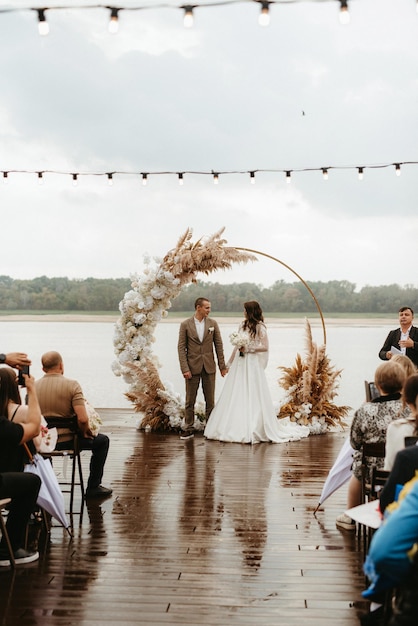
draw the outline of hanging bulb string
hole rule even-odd
[[[398,161],[393,163],[372,164],[359,166],[347,165],[332,165],[317,167],[270,169],[232,170],[179,170],[155,171],[150,170],[144,171],[108,170],[103,172],[95,171],[90,172],[86,171],[39,170],[17,169],[7,169],[0,166],[0,175],[5,183],[14,175],[35,175],[40,183],[43,183],[48,175],[70,176],[75,186],[81,177],[106,177],[110,187],[114,182],[115,176],[126,177],[138,177],[145,187],[151,177],[162,176],[176,176],[180,185],[184,184],[186,175],[210,176],[217,185],[221,176],[234,175],[248,175],[251,183],[255,185],[256,174],[284,174],[286,182],[291,182],[294,173],[320,172],[325,180],[328,180],[330,170],[354,170],[358,174],[358,179],[362,180],[366,170],[393,168],[397,176],[401,176],[401,166],[418,165],[418,161]]]
[[[103,9],[110,12],[109,32],[117,33],[119,25],[118,21],[121,12],[129,12],[151,10],[180,10],[183,14],[184,25],[188,27],[193,26],[195,11],[197,9],[215,8],[232,5],[257,5],[260,10],[258,21],[261,26],[267,26],[270,22],[271,7],[275,5],[289,5],[303,2],[307,0],[214,0],[210,2],[187,4],[170,4],[166,3],[137,5],[116,6],[101,4],[88,4],[80,5],[72,4],[45,6],[41,8],[30,6],[5,7],[0,9],[0,14],[5,13],[28,11],[36,12],[38,17],[38,24],[40,35],[46,35],[49,31],[49,26],[46,17],[46,13],[62,10]],[[339,18],[342,23],[346,24],[350,22],[349,3],[354,0],[337,0],[339,4]],[[328,2],[336,5],[336,0],[310,0],[310,2],[321,3]]]

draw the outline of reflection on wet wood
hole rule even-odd
[[[355,626],[366,606],[361,597],[364,581],[359,541],[350,534],[343,534],[335,528],[335,518],[345,507],[345,488],[334,494],[317,513],[313,515],[324,480],[344,440],[345,433],[334,433],[286,444],[260,444],[253,446],[205,441],[201,435],[186,443],[173,434],[144,433],[135,430],[135,418],[129,410],[102,410],[103,430],[111,436],[111,451],[106,467],[104,484],[113,486],[115,496],[107,500],[88,503],[82,516],[74,517],[75,534],[72,542],[60,527],[52,527],[50,542],[41,542],[41,561],[18,568],[16,572],[0,569],[0,609],[3,625],[171,624],[224,626],[229,625],[280,624],[288,626],[335,624],[339,626]],[[89,454],[83,452],[83,465],[88,476]]]

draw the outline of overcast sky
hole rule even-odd
[[[126,277],[142,269],[144,253],[162,258],[189,226],[197,239],[224,228],[229,245],[253,249],[282,260],[307,281],[349,280],[358,287],[393,283],[418,285],[417,262],[418,221],[417,216],[418,165],[404,165],[398,178],[393,167],[366,167],[418,160],[418,16],[414,0],[349,0],[350,25],[340,25],[338,1],[282,3],[272,5],[270,26],[258,26],[259,6],[249,1],[226,6],[196,8],[194,28],[184,29],[182,10],[158,8],[120,12],[118,35],[108,34],[108,9],[48,10],[49,36],[39,37],[36,14],[29,11],[0,13],[2,76],[0,83],[0,170],[56,170],[67,174],[45,174],[42,186],[34,174],[9,174],[7,184],[0,183],[2,267],[0,273],[19,279],[39,276]],[[277,280],[294,281],[295,277],[282,266],[261,256],[259,263],[210,276],[210,280],[224,282],[251,281],[269,286]],[[345,169],[330,169],[327,182],[320,171],[294,172],[289,185],[283,173],[258,173],[252,185],[248,173],[221,175],[217,186],[210,175],[185,175],[183,187],[174,175],[151,175],[156,171],[230,171],[319,169],[326,166]],[[82,176],[75,188],[68,172],[151,172],[144,188],[140,176],[116,175],[110,188],[106,176]],[[126,0],[116,3],[124,7],[156,5],[148,0]],[[0,2],[1,8],[37,6],[20,0],[13,3]],[[359,181],[356,167],[365,166],[364,179]],[[168,1],[174,8],[183,3]]]

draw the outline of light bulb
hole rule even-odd
[[[326,168],[322,168],[323,179],[326,180],[328,180],[328,169]]]
[[[118,15],[119,9],[117,8],[111,8],[111,14],[109,23],[108,28],[109,33],[115,34],[118,32],[119,26]]]
[[[401,167],[399,163],[395,164],[395,171],[397,176],[399,177],[401,174]]]
[[[262,1],[261,4],[261,11],[259,17],[259,25],[262,26],[267,26],[270,24],[269,1]]]
[[[213,181],[216,186],[219,182],[219,174],[217,173],[213,173]]]
[[[113,185],[113,175],[112,173],[108,173],[107,175],[108,179],[108,183],[110,187],[111,186]]]
[[[38,179],[39,186],[40,185],[44,184],[43,183],[43,171],[42,173],[41,171],[37,173]]]
[[[253,171],[251,172],[250,173],[250,180],[251,184],[255,184],[255,172]]]
[[[178,173],[178,175],[179,185],[183,185],[184,184],[183,173]]]
[[[185,12],[184,17],[184,27],[189,28],[193,26],[194,22],[193,10],[193,6],[189,5],[181,7],[183,8]]]
[[[348,9],[348,5],[347,0],[340,0],[341,4],[341,6],[339,16],[339,20],[341,24],[348,24],[350,21],[350,15]]]
[[[6,184],[8,183],[8,173],[7,171],[3,171],[3,183]]]
[[[46,20],[45,13],[45,9],[39,9],[37,10],[38,14],[38,30],[40,35],[43,36],[47,35],[49,32],[49,26]]]
[[[363,173],[364,169],[363,167],[359,167],[358,170],[358,178],[359,180],[363,180]]]
[[[289,183],[291,182],[291,171],[286,171],[286,182]]]
[[[74,187],[77,186],[78,180],[78,176],[75,172],[74,174],[72,174],[73,185]]]
[[[147,173],[142,173],[142,182],[143,186],[146,186],[147,185],[148,175]]]

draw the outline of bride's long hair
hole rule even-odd
[[[245,303],[244,302],[244,307],[246,318],[243,324],[243,329],[248,331],[251,336],[255,337],[256,333],[257,324],[264,321],[263,313],[261,307],[257,301],[250,301]]]

